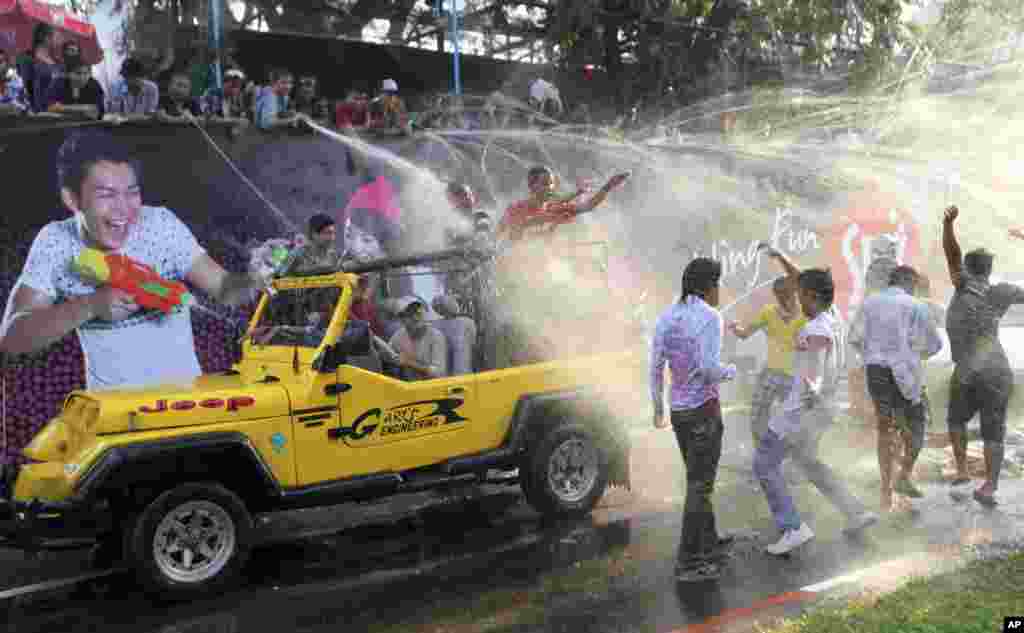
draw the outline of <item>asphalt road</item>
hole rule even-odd
[[[802,589],[877,562],[878,550],[870,539],[852,541],[825,534],[789,559],[768,558],[760,548],[774,534],[767,524],[743,530],[722,580],[700,585],[678,585],[673,581],[671,557],[645,558],[653,543],[671,541],[679,534],[679,515],[673,512],[642,512],[628,505],[602,510],[586,521],[547,523],[523,504],[516,488],[466,489],[447,496],[426,495],[402,508],[386,504],[357,518],[350,508],[287,515],[260,526],[264,542],[254,553],[242,585],[224,595],[185,604],[162,605],[140,594],[126,575],[3,599],[0,628],[21,633],[60,631],[232,633],[247,631],[440,631],[441,615],[461,608],[484,619],[510,610],[506,603],[480,607],[481,598],[501,589],[527,596],[541,616],[526,627],[490,625],[492,630],[595,631],[678,631],[726,614],[793,613],[817,598]],[[934,553],[943,551],[941,545],[963,547],[965,531],[987,530],[987,541],[1014,545],[1021,542],[1020,516],[1024,516],[1024,483],[1010,480],[1000,490],[1002,505],[995,511],[984,511],[970,501],[954,501],[944,485],[931,486],[914,529],[935,536],[928,540]],[[31,581],[69,577],[84,570],[84,560],[73,555],[26,562],[6,554],[0,575],[1,596],[25,582],[25,569],[33,570]],[[588,563],[597,582],[586,590],[552,589],[543,578]],[[600,576],[627,557],[635,561],[631,572],[604,583]]]

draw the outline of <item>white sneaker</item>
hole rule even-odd
[[[799,529],[785,531],[779,541],[764,548],[769,553],[775,555],[780,555],[785,554],[802,545],[808,542],[814,538],[814,533],[806,523],[802,523]]]

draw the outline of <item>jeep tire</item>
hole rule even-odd
[[[219,484],[209,482],[182,484],[161,494],[144,509],[126,534],[125,545],[126,562],[133,567],[139,580],[145,588],[161,598],[175,600],[192,598],[225,588],[235,579],[247,561],[251,546],[253,523],[251,516],[238,496]]]
[[[563,424],[552,429],[539,439],[526,456],[520,473],[522,489],[528,503],[543,514],[553,516],[584,516],[590,512],[604,493],[608,479],[608,459],[596,441],[592,431],[579,424]]]

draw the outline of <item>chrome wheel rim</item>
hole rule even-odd
[[[193,501],[178,506],[165,516],[157,527],[153,541],[153,552],[155,563],[163,575],[177,583],[199,583],[214,577],[225,567],[236,549],[236,527],[231,517],[220,505],[207,501]]]
[[[548,465],[548,481],[550,490],[563,503],[575,503],[581,501],[592,491],[598,476],[598,456],[596,448],[592,443],[580,438],[570,438],[558,445],[552,453]]]

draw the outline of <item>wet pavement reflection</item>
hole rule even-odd
[[[964,545],[1024,542],[1020,520],[1024,482],[1006,482],[1003,494],[1006,503],[993,512],[950,497],[948,486],[923,484],[927,495],[918,506],[920,514],[886,519],[906,526],[906,535],[849,540],[827,532],[789,558],[768,558],[761,549],[774,533],[769,521],[732,531],[737,540],[721,581],[697,584],[674,583],[672,571],[681,518],[677,512],[646,513],[603,521],[607,511],[583,520],[546,521],[527,507],[514,487],[469,501],[428,508],[398,520],[381,520],[340,531],[259,546],[253,553],[243,585],[227,594],[185,604],[161,605],[142,595],[128,579],[97,583],[84,590],[5,604],[0,629],[22,633],[69,631],[153,633],[231,633],[268,630],[319,633],[353,630],[381,633],[420,631],[455,633],[485,630],[491,632],[677,631],[689,624],[719,620],[719,615],[748,607],[904,553],[947,546],[956,558]],[[828,518],[808,508],[807,521],[818,526]]]

